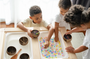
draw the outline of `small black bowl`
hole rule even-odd
[[[33,37],[33,38],[37,38],[39,35],[41,33],[37,30],[32,30],[31,33]]]
[[[63,37],[63,38],[66,42],[70,42],[72,40],[72,36],[69,34],[66,35],[66,33]]]
[[[29,44],[28,43],[28,38],[26,37],[22,37],[19,39],[19,43],[24,46],[25,45]]]
[[[20,55],[19,59],[30,59],[30,56],[26,53],[24,53]]]
[[[10,55],[14,55],[16,52],[16,48],[13,46],[9,46],[7,49],[7,54]]]

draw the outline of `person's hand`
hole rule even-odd
[[[75,50],[72,46],[70,46],[66,48],[66,52],[74,53],[74,49]]]
[[[57,42],[59,41],[59,38],[57,37],[54,38],[56,43]]]
[[[29,28],[27,32],[30,37],[33,38],[32,34],[31,33],[32,29],[31,31]]]
[[[49,41],[45,41],[44,48],[47,49],[45,48],[49,47]]]
[[[73,31],[69,31],[64,34],[68,35],[66,34],[71,34],[72,32]]]

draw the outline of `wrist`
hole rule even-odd
[[[76,53],[75,49],[73,52]]]

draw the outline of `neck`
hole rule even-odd
[[[33,20],[32,22],[36,24]]]
[[[90,29],[90,21],[87,25],[87,28]]]

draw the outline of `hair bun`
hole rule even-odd
[[[80,5],[75,5],[71,7],[71,11],[75,14],[82,14],[83,10],[84,12],[84,7]]]

